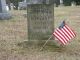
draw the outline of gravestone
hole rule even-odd
[[[76,2],[72,1],[74,2],[71,2],[71,6],[74,7],[72,6],[76,6]]]
[[[12,3],[10,3],[10,9],[13,10],[14,10],[14,4]]]
[[[11,14],[8,12],[6,2],[5,0],[0,0],[0,19],[7,19],[11,18]]]
[[[60,0],[60,6],[63,6],[63,0]]]
[[[53,17],[54,17],[53,13],[54,15],[53,9],[54,11],[54,6],[51,4],[31,4],[27,6],[27,13],[28,27],[28,39],[31,40],[46,40],[51,36],[54,26],[53,27],[54,21],[53,23],[54,19]]]
[[[6,5],[6,10],[9,11],[9,7],[10,6]]]

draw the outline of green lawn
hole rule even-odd
[[[80,36],[79,38],[80,32],[80,27],[79,29],[80,23],[80,8],[79,6],[77,7],[58,7],[56,8],[55,6],[55,17],[54,24],[55,28],[59,26],[62,21],[65,20],[67,24],[71,26],[73,28],[77,35],[69,45],[64,47],[60,47],[54,46],[54,42],[53,45],[49,45],[45,46],[46,47],[42,50],[44,51],[40,51],[40,46],[33,46],[32,43],[28,43],[32,45],[28,45],[26,41],[27,41],[27,18],[23,16],[23,15],[27,12],[23,10],[19,11],[20,10],[11,11],[11,12],[13,16],[14,17],[10,20],[1,20],[0,23],[0,60],[80,60]]]

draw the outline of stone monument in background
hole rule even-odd
[[[76,6],[76,2],[74,1],[72,1],[71,4],[72,7]]]
[[[51,35],[53,31],[54,25],[54,14],[53,16],[54,12],[54,8],[53,4],[30,4],[28,5],[27,6],[27,14],[28,28],[28,39],[31,40],[47,40]]]
[[[8,19],[11,18],[11,15],[7,9],[6,1],[4,0],[0,0],[0,20],[4,19]]]
[[[60,6],[63,6],[63,0],[60,0]]]

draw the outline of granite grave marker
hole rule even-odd
[[[54,17],[53,13],[54,15],[53,9],[54,11],[54,6],[50,4],[31,4],[27,6],[27,14],[28,28],[28,39],[31,40],[45,40],[49,38],[52,33],[54,27],[53,25],[54,21],[53,23],[54,19],[53,17]]]
[[[9,12],[6,8],[7,8],[6,1],[4,0],[0,0],[0,20],[4,19],[8,19],[11,18],[11,14]]]

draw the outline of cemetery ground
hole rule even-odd
[[[79,29],[80,25],[80,8],[79,6],[77,7],[59,7],[55,8],[55,16],[54,20],[55,18],[53,25],[54,23],[55,28],[59,26],[61,22],[65,19],[66,23],[67,21],[67,24],[71,26],[76,33],[77,34],[76,38],[74,38],[72,42],[69,45],[62,47],[55,46],[57,45],[52,42],[50,45],[50,42],[48,43],[47,44],[44,48],[43,51],[40,51],[40,47],[44,44],[42,44],[38,46],[37,46],[36,42],[35,44],[33,43],[27,43],[27,18],[23,15],[27,12],[24,10],[14,10],[10,12],[13,14],[13,18],[10,20],[0,20],[0,60],[80,60],[80,36],[79,38],[80,32],[80,27]],[[68,19],[66,21],[65,17],[66,18]],[[53,41],[55,40],[50,40]]]

